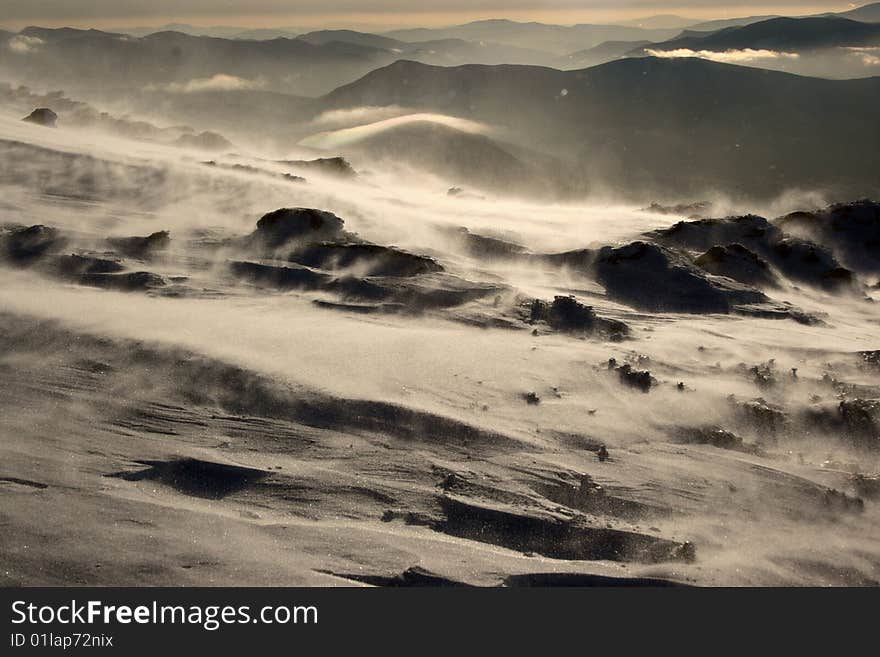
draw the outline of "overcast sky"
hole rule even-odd
[[[115,26],[157,25],[172,22],[187,22],[201,25],[284,26],[359,26],[372,25],[385,27],[451,24],[492,17],[567,23],[582,22],[599,22],[671,13],[698,18],[719,18],[761,14],[799,15],[827,11],[840,11],[857,5],[846,2],[812,2],[808,0],[782,0],[735,2],[727,0],[0,0],[0,24],[18,28],[26,24]]]

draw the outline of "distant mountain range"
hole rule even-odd
[[[686,27],[685,31],[689,33],[698,32],[712,32],[733,27],[740,27],[767,20],[782,18],[778,15],[760,15],[758,16],[752,16],[727,19],[719,19],[695,23]]]
[[[261,28],[254,28],[219,26],[195,26],[184,23],[170,23],[157,27],[141,27],[121,28],[114,31],[138,37],[145,36],[158,32],[173,31],[198,36],[209,36],[221,38],[262,40],[280,38],[294,38],[308,30],[295,27]]]
[[[639,44],[630,51],[618,56],[633,57],[648,55],[671,57],[697,56],[722,62],[743,64],[815,77],[836,78],[850,78],[880,75],[880,23],[865,23],[835,16],[799,18],[773,18],[743,26],[726,28],[713,32],[684,31],[679,37],[660,43]]]
[[[638,19],[620,22],[621,25],[646,29],[683,29],[697,22],[695,20],[672,14],[657,15],[651,16]]]
[[[399,57],[436,65],[458,65],[468,63],[497,64],[507,63],[522,64],[551,65],[556,64],[557,56],[547,52],[503,43],[479,42],[456,38],[440,39],[410,43],[384,36],[347,30],[325,30],[304,34],[297,38],[316,44],[348,43],[385,50]]]
[[[140,37],[91,30],[53,29],[30,27],[0,42],[0,73],[9,79],[34,80],[54,86],[107,89],[175,85],[178,92],[209,88],[215,76],[221,76],[219,84],[257,87],[307,95],[324,93],[338,85],[358,78],[369,71],[394,61],[399,55],[388,51],[344,42],[316,44],[299,39],[282,38],[263,41],[252,41],[188,35],[178,32],[162,32]]]
[[[643,54],[645,48],[652,47],[653,43],[649,41],[607,41],[592,48],[572,53],[557,60],[557,68],[570,69],[586,68],[608,62],[622,57]]]
[[[410,42],[449,38],[505,43],[565,55],[592,48],[606,41],[666,41],[677,36],[684,30],[691,32],[713,32],[732,27],[740,27],[782,17],[774,15],[764,15],[699,22],[687,20],[677,16],[658,16],[611,25],[596,25],[586,24],[567,26],[538,23],[523,23],[501,19],[484,20],[456,26],[441,28],[420,28],[391,31],[384,35],[400,40]],[[833,17],[869,23],[880,22],[880,2],[835,14],[831,13],[806,18]]]
[[[880,168],[880,123],[876,119],[876,106],[880,93],[880,78],[842,81],[821,80],[694,59],[667,60],[644,58],[620,60],[585,70],[563,71],[527,66],[467,66],[443,69],[403,60],[338,89],[319,101],[320,110],[373,106],[396,105],[483,121],[503,129],[511,141],[569,159],[585,179],[599,186],[626,187],[629,192],[696,194],[712,189],[756,195],[774,195],[785,189],[806,188],[851,195],[878,194],[880,186],[876,173]]]
[[[627,41],[661,41],[675,36],[680,30],[676,28],[650,29],[621,25],[582,25],[566,26],[537,23],[522,23],[500,19],[493,19],[445,28],[422,28],[391,31],[384,35],[407,42],[415,42],[442,39],[460,39],[489,42],[519,46],[562,55],[593,47],[608,40]]]
[[[880,1],[869,4],[836,14],[841,17],[866,22],[880,22]]]
[[[760,22],[783,17],[779,15],[760,15],[696,22],[684,26],[688,31],[707,32],[712,32],[732,27],[740,27]],[[834,13],[825,13],[814,16],[802,16],[799,18],[812,17],[838,17],[858,21],[872,23],[880,22],[880,2],[876,2],[842,12]]]
[[[235,85],[301,95],[319,95],[360,77],[369,71],[403,58],[439,65],[514,63],[552,65],[558,58],[552,54],[504,44],[479,43],[458,39],[448,39],[410,44],[385,37],[345,30],[313,32],[294,39],[245,40],[191,35],[180,32],[160,32],[141,37],[91,30],[28,27],[17,34],[0,32],[0,74],[7,79],[39,81],[53,86],[108,89],[153,86],[186,91],[210,88],[214,76],[224,76],[218,84]]]
[[[468,64],[524,64],[566,69],[584,68],[627,56],[641,56],[651,51],[692,50],[724,51],[733,49],[782,50],[800,52],[837,47],[875,47],[879,25],[861,21],[880,17],[880,2],[839,14],[807,18],[735,19],[746,24],[703,33],[706,23],[679,29],[684,19],[673,16],[652,17],[622,25],[582,25],[566,26],[498,20],[485,20],[447,28],[405,30],[376,34],[347,30],[324,30],[300,33],[293,27],[251,30],[235,28],[202,28],[216,36],[195,35],[201,28],[176,23],[171,30],[133,36],[146,30],[132,29],[128,34],[68,28],[52,29],[31,26],[18,33],[0,32],[0,75],[10,80],[33,80],[70,89],[75,83],[80,89],[172,88],[178,92],[230,85],[305,96],[318,96],[400,59],[445,66]],[[837,53],[830,62],[813,60],[762,62],[755,64],[814,76],[857,77],[875,74],[876,54]],[[223,75],[219,83],[210,79]]]
[[[811,17],[807,18],[775,18],[739,27],[732,27],[703,35],[693,33],[652,46],[659,50],[672,50],[680,48],[717,51],[752,49],[762,49],[793,52],[839,47],[856,47],[880,45],[880,23],[867,23],[836,17]]]
[[[581,185],[625,187],[651,195],[697,195],[712,190],[770,196],[792,188],[826,189],[847,197],[880,194],[880,121],[876,121],[880,77],[866,77],[880,68],[874,49],[880,46],[880,25],[834,16],[775,18],[707,33],[654,28],[584,25],[568,27],[506,21],[482,21],[454,28],[401,31],[380,35],[347,30],[314,31],[295,38],[256,40],[199,36],[169,30],[140,37],[94,30],[27,28],[18,33],[0,32],[0,77],[71,91],[90,90],[104,98],[113,98],[203,130],[219,129],[240,144],[239,136],[288,143],[330,128],[319,126],[323,113],[347,109],[353,126],[365,107],[431,112],[478,120],[498,128],[491,136],[467,136],[436,126],[412,126],[387,132],[361,144],[362,150],[403,161],[407,144],[421,144],[420,163],[436,168],[444,162],[464,180],[479,178],[471,163],[488,162],[508,176],[498,184],[514,184],[524,176],[565,179],[565,188],[581,191]],[[695,58],[717,55],[766,67],[787,66],[801,73],[828,60],[862,79],[836,80],[809,78]],[[880,3],[858,9],[857,16],[871,16]],[[773,61],[747,62],[757,52]],[[820,68],[817,75],[842,77],[838,68],[825,74]]]
[[[664,14],[623,21],[607,26],[572,26],[576,28],[592,28],[610,27],[656,30],[673,33],[657,36],[651,40],[663,40],[676,36],[677,32],[685,29],[695,31],[715,31],[730,27],[742,26],[774,18],[780,18],[780,15],[761,15],[702,21],[671,14]],[[265,40],[279,38],[294,38],[310,31],[304,28],[289,26],[270,28],[253,28],[229,26],[196,26],[184,23],[171,23],[158,27],[140,27],[120,28],[114,31],[138,37],[158,32],[174,31],[192,35],[224,38]],[[480,39],[488,35],[490,40],[503,43],[497,33],[520,30],[520,35],[537,26],[541,28],[560,28],[569,29],[573,27],[532,23],[517,23],[505,20],[495,20],[450,27],[440,28],[440,32],[468,30],[471,34],[481,33]],[[880,22],[880,1],[842,12],[818,14],[822,16],[835,16],[863,22]],[[432,33],[436,29],[408,29],[392,31],[386,35],[405,41],[412,41],[406,36],[415,36],[417,40],[431,40],[439,38],[449,38],[449,33],[442,37]],[[580,43],[564,52],[572,52],[592,47],[606,40],[634,40],[649,39],[645,34],[623,37],[619,35],[605,37],[591,43]],[[536,44],[515,44],[538,49]],[[530,27],[510,28],[510,24]],[[456,36],[455,38],[471,38]]]

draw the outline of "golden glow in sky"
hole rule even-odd
[[[495,18],[565,24],[582,23],[599,23],[634,19],[661,14],[672,14],[700,20],[774,14],[795,16],[850,9],[859,5],[847,2],[806,2],[802,0],[736,3],[707,0],[623,0],[437,0],[433,2],[416,2],[397,0],[162,0],[119,2],[115,0],[46,0],[38,3],[31,0],[2,0],[3,9],[0,24],[8,28],[18,28],[31,24],[50,26],[70,25],[99,27],[164,25],[170,23],[187,23],[202,26],[283,27],[341,27],[387,29],[399,27],[451,25],[482,19]]]

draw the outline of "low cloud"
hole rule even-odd
[[[651,49],[645,50],[649,55],[664,58],[700,58],[718,62],[736,64],[745,64],[765,60],[798,59],[800,54],[762,49],[750,49],[721,51],[699,50],[682,48],[668,51]]]
[[[209,78],[201,78],[193,79],[184,83],[171,83],[162,87],[163,90],[175,93],[192,93],[216,91],[228,91],[258,89],[264,87],[264,82],[257,80],[250,80],[226,74],[217,74]]]
[[[875,46],[871,47],[851,47],[845,48],[854,56],[860,59],[865,66],[880,66],[880,46]]]
[[[43,40],[37,37],[22,35],[15,35],[7,44],[8,49],[17,54],[25,54],[33,52],[39,49],[44,44]]]

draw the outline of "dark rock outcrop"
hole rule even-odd
[[[616,368],[619,379],[622,384],[639,390],[644,393],[648,393],[656,383],[649,371],[643,371],[634,369],[630,364],[625,364]]]
[[[852,399],[841,401],[838,408],[840,416],[844,424],[846,437],[856,444],[875,449],[880,448],[880,399]]]
[[[857,282],[853,272],[841,266],[831,251],[826,248],[798,238],[785,238],[772,245],[770,252],[773,263],[790,279],[833,290],[854,286]]]
[[[264,215],[257,223],[257,229],[246,239],[249,245],[269,250],[275,250],[289,246],[341,239],[346,237],[343,220],[331,212],[308,208],[283,208]]]
[[[837,204],[816,212],[796,212],[780,218],[777,223],[785,230],[833,248],[847,266],[856,270],[874,273],[880,272],[880,203],[869,200],[863,200],[852,203]]]
[[[67,239],[60,235],[57,229],[40,225],[25,228],[17,228],[0,235],[0,253],[11,263],[21,267],[29,267],[45,275],[88,286],[125,291],[144,291],[165,286],[167,282],[162,276],[144,271],[124,273],[124,266],[117,260],[84,254],[73,254],[60,255],[56,253],[67,244]]]
[[[496,237],[481,235],[472,232],[465,227],[449,230],[450,235],[463,251],[474,257],[492,259],[516,258],[525,254],[527,250],[522,245]]]
[[[777,242],[783,238],[783,232],[764,218],[756,215],[748,215],[737,217],[705,219],[695,221],[682,221],[666,229],[657,230],[645,235],[660,244],[698,251],[703,251],[717,245],[738,243],[760,253],[770,245]]]
[[[789,419],[784,409],[761,398],[743,401],[738,401],[734,398],[730,399],[736,417],[744,425],[765,436],[772,437],[785,429],[789,424]]]
[[[6,258],[14,264],[26,266],[48,254],[59,250],[65,245],[66,240],[57,229],[41,225],[35,225],[28,227],[13,228],[0,235],[0,250]]]
[[[747,249],[777,268],[791,280],[827,289],[835,290],[854,285],[856,281],[853,274],[842,266],[828,248],[800,238],[788,236],[781,229],[764,218],[754,215],[681,222],[669,228],[648,233],[648,237],[667,246],[696,251],[708,249],[704,259],[710,261],[720,254],[713,249],[726,245],[729,250],[734,245]],[[744,267],[746,256],[741,251],[737,258],[738,262],[732,268],[733,272],[749,277],[749,270],[758,273],[754,266]],[[737,280],[752,283],[737,276],[730,276]]]
[[[220,134],[208,131],[205,131],[197,134],[185,134],[180,136],[175,142],[176,146],[207,151],[224,151],[233,148],[233,144]]]
[[[76,279],[88,274],[108,274],[121,272],[125,268],[119,261],[91,256],[74,254],[54,256],[46,265],[48,272],[63,278]]]
[[[126,292],[144,291],[165,286],[166,282],[163,277],[154,273],[140,271],[142,272],[116,273],[87,273],[80,277],[79,282],[84,285]]]
[[[120,238],[108,238],[107,242],[120,254],[128,257],[145,260],[155,257],[159,253],[167,249],[171,242],[169,231],[156,232],[144,237],[139,236]]]
[[[203,162],[204,165],[230,171],[274,178],[279,178],[288,182],[299,184],[307,182],[305,178],[288,173],[280,173],[248,165],[236,163],[230,164],[217,162],[215,159]]]
[[[313,171],[321,174],[330,175],[342,178],[354,178],[357,174],[351,164],[344,157],[332,157],[328,158],[319,158],[311,160],[285,160],[277,161],[277,163],[289,166],[295,169]]]
[[[738,306],[767,303],[769,299],[760,291],[728,278],[713,276],[697,268],[683,255],[661,246],[644,242],[635,242],[621,247],[605,247],[599,253],[596,264],[598,280],[604,285],[609,296],[639,309],[657,312],[712,313],[730,313]]]
[[[365,243],[320,243],[306,246],[291,253],[287,258],[292,261],[310,267],[333,270],[357,268],[362,276],[394,276],[409,277],[429,273],[442,271],[443,267],[431,258],[413,254],[391,247]]]
[[[684,444],[707,445],[721,449],[753,454],[759,453],[759,448],[755,445],[746,443],[740,436],[716,426],[703,426],[699,427],[688,427],[680,429],[676,432],[674,437],[676,441]]]
[[[586,306],[578,302],[573,296],[556,296],[553,302],[546,302],[536,299],[531,303],[530,322],[544,322],[555,330],[569,333],[592,334],[599,334],[615,341],[623,339],[629,335],[629,328],[622,322],[602,318],[597,315],[592,307]]]
[[[400,308],[410,312],[419,312],[430,309],[454,307],[505,291],[497,285],[474,283],[445,273],[444,268],[432,258],[409,253],[396,248],[369,243],[344,230],[344,220],[329,212],[305,208],[283,208],[267,214],[260,219],[254,232],[239,242],[239,246],[261,258],[282,259],[294,264],[287,266],[249,261],[231,262],[230,271],[236,277],[260,285],[284,290],[295,289],[331,292],[348,301],[383,303],[383,309]]]
[[[731,244],[724,246],[714,246],[696,259],[695,264],[705,271],[714,275],[727,277],[745,284],[755,286],[775,286],[778,282],[768,263],[758,255],[740,244]]]
[[[300,266],[278,266],[252,262],[237,261],[230,263],[230,271],[236,277],[261,286],[284,290],[322,291],[332,293],[346,300],[373,302],[390,302],[409,312],[419,312],[430,309],[455,307],[499,292],[497,287],[472,283],[444,274],[428,275],[413,279],[394,277],[379,277],[361,278],[354,276],[338,276]]]
[[[703,217],[712,209],[712,203],[705,201],[684,204],[666,205],[654,202],[648,207],[643,209],[643,211],[667,215],[676,215],[685,216],[691,218],[698,218]]]
[[[58,116],[53,110],[44,107],[35,109],[27,116],[22,119],[23,121],[46,127],[56,127]]]
[[[233,261],[229,265],[231,273],[236,277],[246,280],[258,285],[284,290],[300,289],[305,290],[314,290],[329,289],[334,279],[329,275],[321,272],[317,272],[305,267],[293,266],[276,266],[244,261]]]
[[[540,262],[563,268],[568,268],[582,273],[586,273],[593,270],[597,256],[597,252],[589,249],[579,249],[566,252],[536,255],[535,259]]]

